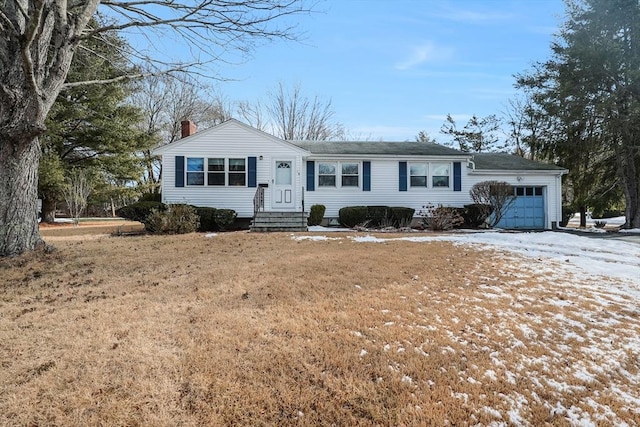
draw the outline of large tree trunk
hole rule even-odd
[[[44,244],[38,230],[37,207],[37,179],[40,150],[39,142],[37,137],[26,137],[22,140],[4,141],[0,146],[0,256],[11,256],[18,255]]]
[[[582,204],[579,208],[580,220],[579,227],[582,228],[586,228],[587,207],[583,205]]]
[[[624,150],[624,155],[618,157],[619,163],[619,169],[625,196],[625,214],[626,220],[623,228],[640,228],[640,159],[640,155],[636,154],[635,146]]]
[[[56,200],[49,198],[44,198],[42,204],[42,212],[41,221],[47,223],[55,223],[55,214],[57,205]]]

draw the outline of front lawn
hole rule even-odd
[[[442,241],[354,241],[350,232],[297,240],[287,233],[260,234],[241,232],[210,235],[102,237],[50,237],[57,251],[0,260],[0,425],[184,425],[490,425],[611,425],[640,424],[640,313],[637,293],[609,292],[606,277],[571,274],[557,261]]]

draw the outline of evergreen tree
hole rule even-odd
[[[61,201],[65,184],[64,177],[71,168],[88,168],[93,170],[91,176],[100,181],[115,182],[128,182],[138,180],[141,174],[141,163],[136,154],[153,142],[136,126],[141,119],[140,110],[125,101],[131,92],[131,82],[123,80],[108,84],[73,87],[61,93],[56,100],[46,121],[47,131],[41,140],[42,160],[39,169],[38,195],[43,201],[43,221],[50,222],[55,219],[56,202]],[[128,61],[122,54],[126,43],[112,31],[89,43],[75,55],[68,77],[68,82],[112,79],[131,71],[127,67]],[[118,188],[111,188],[103,182],[94,182],[93,184],[113,192]],[[101,195],[110,198],[108,194]]]
[[[640,103],[640,3],[636,0],[567,0],[568,18],[552,47],[552,58],[527,75],[519,76],[518,85],[532,92],[534,101],[547,117],[548,137],[543,142],[547,156],[570,170],[570,182],[575,204],[584,211],[587,205],[607,204],[621,190],[625,198],[626,227],[640,228]]]
[[[445,122],[441,128],[441,133],[451,136],[454,142],[448,145],[465,152],[482,152],[501,151],[507,148],[499,143],[499,139],[496,133],[500,126],[500,121],[494,114],[483,118],[479,118],[473,115],[462,129],[458,128],[456,123],[452,116],[448,114]]]

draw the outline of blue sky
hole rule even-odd
[[[217,70],[220,74],[237,80],[218,84],[218,90],[229,100],[252,100],[263,97],[281,81],[286,84],[300,83],[305,94],[332,100],[336,120],[342,123],[353,137],[399,141],[413,140],[420,130],[425,130],[439,141],[445,138],[439,131],[447,113],[451,113],[460,125],[464,125],[471,115],[486,116],[504,111],[507,100],[515,94],[513,75],[526,70],[536,61],[548,59],[553,35],[563,21],[564,7],[562,0],[327,0],[316,5],[318,12],[296,18],[300,29],[304,33],[302,42],[278,41],[260,46],[249,60],[234,66],[228,65]]]

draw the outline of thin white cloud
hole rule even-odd
[[[411,53],[407,59],[396,64],[395,67],[398,70],[407,70],[428,62],[444,61],[450,59],[453,55],[453,49],[448,47],[435,45],[433,42],[429,41],[418,46],[414,47]]]
[[[513,13],[495,12],[477,11],[468,9],[456,8],[447,6],[440,12],[434,13],[434,16],[459,22],[474,23],[490,23],[500,21],[505,21],[514,19],[515,15]]]

